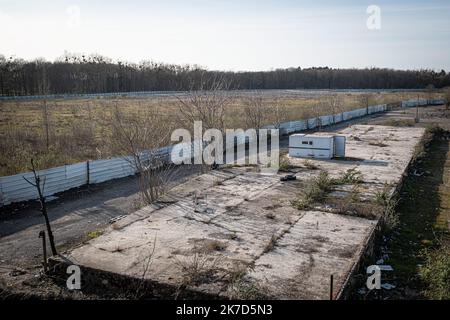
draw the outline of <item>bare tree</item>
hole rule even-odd
[[[319,107],[316,113],[326,112],[332,115],[334,124],[336,121],[336,114],[343,112],[343,102],[341,96],[337,94],[333,94],[321,98],[319,103]]]
[[[320,116],[324,114],[323,113],[325,109],[321,103],[319,101],[319,103],[311,105],[311,109],[313,118],[317,119],[316,120],[318,130],[320,131],[322,127]],[[308,120],[307,121],[308,123]],[[309,128],[309,125],[308,126]]]
[[[47,229],[47,231],[52,252],[53,255],[57,255],[57,252],[51,227],[47,212],[46,201],[44,196],[45,184],[45,176],[42,181],[40,176],[36,171],[33,158],[31,161],[31,169],[33,173],[34,177],[34,182],[27,179],[27,178],[23,177],[29,184],[35,187],[38,193],[39,199],[41,206],[41,212],[44,217]],[[43,183],[41,187],[41,182]]]
[[[231,83],[222,76],[210,75],[203,73],[201,77],[199,85],[196,87],[192,83],[191,90],[185,95],[176,97],[179,103],[180,121],[189,128],[193,126],[194,121],[202,121],[202,125],[205,130],[214,128],[224,132],[225,126],[225,111],[230,102],[231,98],[229,91]]]
[[[142,273],[133,293],[133,298],[137,299],[141,299],[144,296],[145,292],[146,281],[146,277],[150,269],[152,262],[153,264],[153,259],[156,247],[156,242],[157,238],[155,233],[153,244],[149,250],[149,251],[145,256],[142,262],[143,264],[142,269]]]
[[[427,104],[430,104],[432,99],[433,99],[434,91],[435,93],[435,88],[433,84],[428,84],[430,85],[427,85],[425,89],[426,91],[427,100]]]
[[[371,94],[363,94],[360,96],[360,100],[363,107],[366,108],[366,113],[368,116],[369,112],[369,109],[371,97]]]
[[[147,203],[152,203],[158,199],[167,189],[168,182],[175,173],[172,166],[167,158],[165,153],[161,152],[161,148],[167,145],[170,131],[164,124],[165,120],[152,109],[146,109],[142,110],[136,114],[126,114],[119,109],[117,104],[114,109],[111,121],[113,151],[122,156],[130,163],[137,173],[139,177],[139,183],[142,199]]]
[[[191,89],[187,94],[176,97],[178,101],[179,117],[177,120],[180,124],[192,132],[195,121],[202,121],[202,130],[214,129],[218,129],[224,136],[226,127],[225,122],[226,109],[229,105],[232,99],[232,95],[230,94],[231,82],[222,76],[213,75],[202,72],[198,85],[191,81]],[[217,166],[215,163],[211,166],[202,162],[201,170],[204,173]]]
[[[273,98],[273,106],[268,109],[268,113],[270,122],[274,125],[276,129],[279,129],[282,123],[288,120],[288,115],[286,107],[283,106],[282,107],[278,97]]]
[[[262,127],[265,121],[269,117],[267,107],[265,107],[263,102],[263,98],[261,94],[256,93],[244,98],[244,103],[243,112],[245,123],[247,128],[252,128],[258,130]]]

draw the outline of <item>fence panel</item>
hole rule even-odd
[[[387,110],[387,106],[386,104],[382,104],[382,105],[369,106],[369,114],[377,113],[386,111]]]
[[[66,173],[65,190],[67,190],[73,188],[79,187],[86,184],[88,181],[87,162],[81,162],[83,163],[79,163],[66,166]]]
[[[103,182],[109,180],[120,178],[128,176],[135,174],[135,170],[132,164],[132,157],[124,157],[122,158],[115,158],[104,160],[95,160],[90,162],[90,168],[89,175],[91,183],[98,183]]]
[[[432,99],[434,100],[430,100],[429,103],[429,104],[434,105],[442,105],[446,103],[445,99]]]
[[[329,115],[325,115],[327,116],[323,116],[319,117],[320,125],[323,126],[327,126],[333,123],[333,116]]]
[[[291,123],[291,127],[294,133],[295,132],[302,131],[307,129],[307,121],[303,120],[299,120],[301,121],[292,121]]]
[[[347,121],[353,118],[352,113],[349,111],[345,112],[342,113],[343,119],[343,121]]]
[[[313,129],[317,127],[317,118],[312,118],[307,120],[308,128],[309,129]]]
[[[57,167],[38,171],[38,173],[41,178],[41,186],[43,189],[44,196],[48,196],[76,187],[80,186],[86,183],[86,171],[81,170],[81,166],[85,168],[86,164],[82,163],[77,165]],[[37,190],[24,179],[25,178],[34,183],[34,176],[32,172],[28,172],[10,176],[0,177],[0,185],[2,194],[0,198],[3,205],[11,203],[29,200],[38,198]]]
[[[403,101],[402,102],[402,107],[409,107],[424,106],[428,104],[428,100],[426,99],[409,99],[411,100]]]
[[[282,134],[290,134],[295,132],[298,131],[296,121],[291,121],[283,123],[280,125],[280,129],[283,129]]]

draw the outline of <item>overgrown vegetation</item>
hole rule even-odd
[[[91,240],[97,238],[103,234],[103,231],[99,230],[94,230],[96,231],[92,231],[87,234],[87,240]]]
[[[352,168],[347,170],[338,178],[333,181],[335,185],[340,184],[358,184],[362,182],[362,175],[360,171],[354,168]]]
[[[391,294],[406,298],[450,299],[450,233],[448,229],[448,210],[445,204],[449,194],[448,175],[446,171],[448,160],[447,156],[449,145],[449,134],[441,128],[434,126],[428,126],[421,142],[416,148],[409,173],[402,186],[398,203],[394,203],[395,207],[389,202],[385,216],[392,226],[385,228],[381,245],[382,250],[380,254],[386,256],[385,263],[392,265],[394,269],[393,276],[399,291],[395,291]],[[376,196],[377,203],[386,204],[389,194],[387,185]],[[444,224],[439,223],[440,216],[443,215]]]
[[[292,202],[293,206],[300,210],[304,210],[310,208],[314,203],[321,202],[325,198],[326,194],[332,190],[334,185],[334,180],[330,177],[326,171],[321,171],[318,176],[319,177],[314,178],[307,183],[305,190],[302,196]]]
[[[363,181],[361,172],[355,168],[351,168],[342,173],[338,178],[331,178],[326,171],[322,171],[317,177],[312,179],[306,183],[305,189],[298,198],[291,202],[294,207],[300,210],[305,210],[314,207],[315,204],[327,204],[327,209],[335,213],[350,215],[372,219],[382,217],[386,224],[390,228],[394,227],[397,222],[397,217],[393,209],[395,202],[390,197],[391,187],[389,184],[385,184],[382,190],[376,193],[375,199],[361,199],[361,193],[360,186]],[[329,195],[340,186],[350,186],[350,190],[339,191],[345,195]]]
[[[239,270],[233,272],[230,278],[230,283],[227,289],[227,297],[232,300],[258,300],[267,298],[264,293],[268,292],[257,283],[248,279],[245,275],[247,275],[244,268],[243,271]]]
[[[384,183],[383,188],[380,190],[375,192],[375,202],[380,205],[383,206],[387,206],[390,196],[390,194],[392,187],[390,184],[386,183]]]
[[[303,163],[304,167],[310,170],[315,170],[319,169],[319,167],[315,165],[312,161],[307,159]]]
[[[221,260],[221,257],[215,257],[210,254],[212,253],[202,253],[194,250],[192,254],[182,260],[178,260],[177,263],[181,268],[183,277],[181,286],[198,285],[205,282],[209,282],[215,275],[218,271],[218,266]]]
[[[375,219],[379,217],[384,217],[387,211],[387,207],[380,205],[373,201],[367,200],[362,200],[360,195],[359,186],[357,185],[353,185],[351,190],[343,197],[331,197],[327,199],[327,204],[332,208],[332,212],[339,214],[352,215],[352,216],[363,217],[367,219]]]
[[[306,183],[305,189],[302,195],[296,200],[292,201],[293,206],[300,210],[304,210],[309,208],[315,203],[319,203],[326,199],[326,197],[337,185],[350,184],[358,184],[362,182],[361,172],[353,168],[345,171],[340,177],[336,178],[331,178],[327,171],[321,171],[318,176],[312,179]]]
[[[399,127],[414,127],[415,125],[415,121],[412,119],[390,119],[381,123],[381,125]]]
[[[423,295],[430,299],[450,300],[450,247],[444,247],[442,248],[428,251],[424,254],[426,258],[426,262],[420,269],[424,281],[427,285]]]
[[[282,171],[288,171],[290,170],[295,167],[292,165],[290,160],[287,155],[281,155],[279,161],[279,170]]]
[[[440,136],[444,138],[449,134],[444,129],[437,125],[433,124],[429,124],[425,129],[425,132],[422,138],[420,143],[415,147],[413,154],[412,163],[417,163],[427,156],[427,151],[434,139],[440,139]]]

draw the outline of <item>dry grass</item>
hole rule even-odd
[[[387,144],[380,140],[376,140],[372,141],[369,141],[368,144],[373,146],[384,147],[388,146]]]
[[[316,170],[320,168],[316,165],[310,160],[305,160],[303,163],[304,167],[307,169],[312,170]]]
[[[375,219],[383,214],[383,208],[377,204],[370,202],[363,202],[355,199],[351,192],[346,197],[342,198],[335,198],[327,199],[327,204],[333,208],[333,212],[337,214],[349,215],[353,216],[362,217],[368,219]]]
[[[358,184],[362,182],[363,181],[361,172],[355,168],[351,168],[351,169],[346,170],[339,178],[335,180],[334,184]]]
[[[274,232],[268,242],[264,248],[263,253],[267,253],[273,250],[274,249],[279,238],[279,236],[277,236]]]
[[[96,231],[89,232],[86,237],[87,240],[91,240],[97,238],[103,234],[103,231],[99,230],[94,230]]]
[[[31,157],[35,158],[36,164],[41,169],[88,160],[108,158],[117,154],[110,142],[111,133],[110,118],[116,105],[126,114],[132,117],[145,110],[156,110],[169,131],[179,127],[179,103],[175,97],[149,97],[147,98],[123,98],[59,99],[48,101],[16,101],[0,102],[0,176],[15,174],[28,171],[28,164]],[[282,111],[271,117],[267,117],[262,125],[274,123],[280,120],[272,117],[283,115],[283,121],[306,119],[319,113],[324,115],[331,113],[319,95],[275,94],[269,92],[263,94],[261,103],[268,109],[278,106]],[[241,94],[232,98],[226,110],[225,123],[227,128],[245,128],[246,124],[244,111],[245,97]],[[372,95],[370,104],[393,102],[418,96],[416,92],[381,93]],[[354,93],[338,93],[344,106],[341,111],[345,111],[361,107],[360,94]],[[43,111],[46,104],[46,112]]]
[[[190,285],[197,285],[211,281],[219,270],[218,266],[221,260],[221,257],[214,257],[209,254],[194,252],[191,256],[187,257],[183,260],[179,260],[175,263],[181,268],[183,275],[183,286]]]
[[[253,270],[253,266],[237,261],[233,263],[231,270],[228,273],[228,278],[229,284],[227,288],[227,298],[234,300],[254,300],[267,299],[266,295],[263,293],[268,291],[258,283],[257,283],[246,276],[248,269]]]
[[[210,254],[217,251],[222,251],[226,249],[227,245],[226,243],[217,240],[209,239],[205,239],[194,248],[194,252],[206,254]]]
[[[310,209],[309,208],[316,203],[323,201],[328,193],[333,190],[334,183],[333,179],[329,177],[328,173],[326,171],[322,171],[317,177],[310,180],[307,184],[301,195],[296,199],[292,201],[292,205],[296,208],[300,210]]]
[[[282,171],[288,171],[294,168],[290,160],[286,154],[280,156],[279,165],[279,170]]]
[[[422,276],[427,286],[425,292],[425,296],[430,299],[441,300],[450,300],[450,247],[444,247],[426,252],[426,264],[420,268]]]
[[[381,125],[399,127],[414,127],[416,123],[415,123],[414,119],[389,119],[379,124]]]

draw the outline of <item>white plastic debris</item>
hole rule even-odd
[[[416,168],[413,173],[413,175],[418,176],[419,176],[419,177],[423,175],[423,172],[419,172]]]
[[[396,286],[388,283],[385,283],[381,285],[382,288],[386,290],[390,290],[396,288]]]
[[[393,271],[395,270],[391,267],[393,266],[387,265],[378,265],[378,267],[379,267],[381,271]]]
[[[116,222],[126,217],[126,215],[121,215],[110,219],[109,222],[111,224]]]

